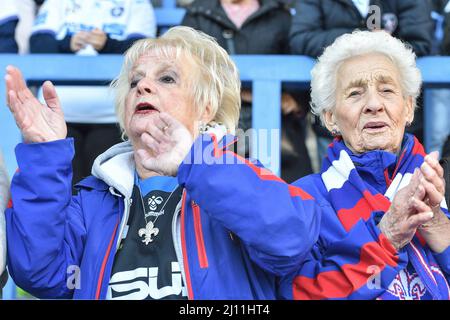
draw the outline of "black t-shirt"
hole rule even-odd
[[[123,234],[123,239],[115,256],[108,291],[107,299],[125,299],[129,300],[156,299],[187,299],[187,292],[183,282],[181,270],[175,252],[172,227],[175,211],[181,198],[182,190],[178,185],[175,177],[150,177],[143,181],[138,182],[144,196],[140,198],[140,191],[136,183],[133,189],[129,218]],[[143,203],[147,213],[144,219]]]

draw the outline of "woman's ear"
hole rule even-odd
[[[333,129],[337,129],[336,124],[335,118],[333,113],[330,109],[329,111],[325,111],[323,114],[323,118],[325,127],[327,128],[330,133],[331,131],[332,133]]]
[[[200,118],[200,121],[205,124],[207,124],[213,120],[215,115],[216,114],[213,114],[212,108],[210,104],[207,104]]]

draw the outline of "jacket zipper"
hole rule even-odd
[[[116,233],[117,229],[119,225],[120,221],[118,221],[115,226],[113,233],[108,246],[104,257],[102,263],[96,289],[95,300],[99,300],[100,298],[101,289],[106,266],[109,257]]]
[[[191,206],[193,211],[194,227],[196,241],[199,261],[200,267],[201,268],[203,269],[208,267],[208,261],[205,247],[203,234],[201,222],[200,209],[198,205],[193,201],[192,200]]]
[[[119,246],[121,240],[123,229],[126,223],[127,222],[123,223],[123,219],[124,218],[120,219],[120,211],[119,214],[119,219],[115,227],[106,252],[103,260],[97,284],[97,287],[95,296],[95,300],[100,300],[101,288],[103,281],[106,265],[111,253],[111,249],[119,226],[121,224],[119,232],[120,232],[118,238],[116,245],[116,253]],[[132,202],[132,198],[124,198],[125,205],[125,209],[124,216],[128,219],[129,212]],[[110,192],[114,195],[121,198],[122,196],[121,194],[115,193],[114,188],[110,187]]]
[[[186,275],[185,271],[183,253],[181,242],[181,232],[180,228],[181,224],[179,221],[183,204],[181,199],[176,208],[175,213],[172,220],[172,238],[177,259],[180,266],[184,287],[184,294],[189,297],[187,287]],[[183,188],[183,194],[186,192]]]
[[[186,205],[186,193],[187,192],[183,191],[182,199],[181,218],[181,225],[180,229],[181,233],[181,243],[183,258],[183,264],[185,276],[187,290],[188,292],[188,297],[189,301],[194,299],[192,284],[191,282],[189,266],[186,241],[186,236],[185,229],[186,231],[185,219],[186,213],[185,215]]]

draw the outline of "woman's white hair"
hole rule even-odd
[[[151,52],[160,55],[177,59],[182,55],[192,58],[196,64],[195,75],[190,78],[190,87],[195,108],[200,116],[208,104],[211,108],[214,121],[225,125],[229,133],[234,133],[238,122],[241,102],[240,95],[240,80],[237,68],[226,51],[220,47],[214,38],[192,28],[182,26],[178,26],[170,29],[160,37],[155,39],[151,38],[139,40],[132,47],[127,50],[119,76],[110,84],[115,93],[115,104],[117,117],[122,131],[124,130],[125,101],[130,88],[130,72],[140,57]]]
[[[358,56],[374,53],[379,53],[384,55],[389,58],[398,69],[403,93],[404,97],[412,97],[414,108],[416,107],[416,100],[420,92],[422,80],[420,71],[416,65],[416,57],[412,49],[405,43],[383,31],[374,32],[368,31],[355,31],[350,34],[345,34],[337,38],[332,45],[328,46],[318,60],[311,72],[311,107],[313,113],[320,116],[323,124],[324,120],[324,112],[332,110],[335,106],[336,102],[337,73],[340,67],[347,59]]]

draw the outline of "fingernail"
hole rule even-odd
[[[432,174],[432,171],[430,167],[427,163],[424,163],[422,166],[422,170],[427,174],[429,175]]]
[[[429,156],[435,159],[438,159],[439,157],[439,151],[434,151],[430,153]]]

